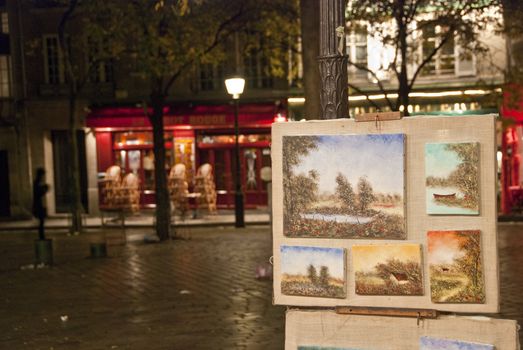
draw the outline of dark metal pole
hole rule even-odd
[[[240,158],[239,135],[239,98],[235,98],[234,100],[235,142],[235,157],[236,163],[235,186],[235,227],[239,228],[241,227],[245,227],[244,216],[244,208],[243,195],[241,185],[241,167]]]
[[[320,98],[321,108],[320,119],[325,119],[348,118],[348,87],[346,47],[344,35],[340,30],[337,35],[337,28],[345,28],[345,16],[346,0],[320,0],[320,57],[318,58],[321,84]]]

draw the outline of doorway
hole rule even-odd
[[[10,186],[9,181],[8,154],[6,150],[0,150],[0,217],[6,217],[10,216]]]

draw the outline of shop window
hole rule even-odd
[[[151,132],[134,132],[129,132],[114,133],[114,143],[115,147],[133,146],[142,145],[153,145],[153,137]]]
[[[235,135],[199,135],[198,138],[198,143],[209,144],[222,144],[235,143]],[[247,143],[266,142],[270,142],[270,134],[250,134],[248,135],[240,134],[238,138],[240,143]]]

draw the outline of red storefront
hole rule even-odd
[[[174,164],[182,163],[186,165],[188,181],[190,185],[199,166],[209,162],[213,167],[219,207],[234,207],[234,177],[236,165],[234,154],[235,143],[234,128],[234,110],[232,105],[208,105],[206,106],[174,106],[166,107],[164,121],[165,129],[166,169],[167,175]],[[97,149],[97,163],[99,178],[103,177],[106,169],[113,165],[119,165],[124,172],[135,172],[140,180],[142,206],[154,206],[154,161],[152,135],[152,128],[142,107],[109,107],[93,109],[87,118],[87,126],[95,130]],[[279,104],[245,104],[240,106],[239,121],[240,164],[246,207],[267,206],[266,184],[260,179],[260,169],[271,165],[270,148],[270,128],[276,117],[287,116],[285,111]]]
[[[503,95],[503,105],[501,109],[501,116],[506,121],[502,131],[501,148],[501,211],[504,215],[523,211],[523,183],[521,177],[523,149],[522,145],[523,137],[523,87],[513,84],[505,87]]]

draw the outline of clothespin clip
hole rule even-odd
[[[339,26],[335,29],[336,35],[339,39],[338,44],[338,52],[340,55],[344,55],[343,49],[343,45],[345,37],[345,30],[343,26]]]

